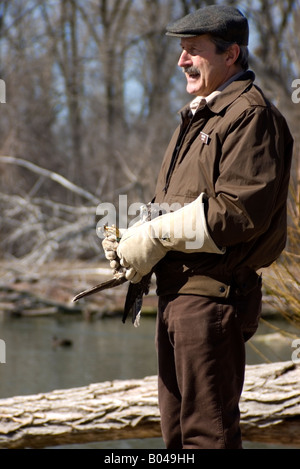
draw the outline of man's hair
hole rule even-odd
[[[222,54],[228,50],[230,46],[234,44],[233,42],[228,42],[224,40],[221,38],[211,35],[211,39],[214,44],[215,44],[216,48],[216,53],[218,54]],[[249,67],[248,61],[249,57],[249,50],[247,46],[240,46],[239,44],[240,49],[240,53],[238,59],[237,58],[236,64],[240,64],[243,70],[247,70]]]

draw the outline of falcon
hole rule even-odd
[[[125,301],[122,322],[125,323],[128,316],[130,313],[132,316],[132,322],[136,328],[140,325],[140,319],[143,300],[143,296],[149,294],[151,279],[153,271],[152,271],[143,277],[140,282],[133,284],[130,281]],[[82,298],[98,293],[107,289],[114,288],[128,282],[127,278],[125,277],[126,269],[121,266],[118,258],[116,258],[116,263],[117,267],[114,269],[112,278],[83,291],[75,296],[72,301],[76,302]],[[106,237],[114,235],[116,240],[120,241],[119,230],[113,226],[112,227],[104,226],[104,232]]]

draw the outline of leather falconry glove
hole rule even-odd
[[[206,196],[203,192],[196,200],[173,212],[169,212],[154,219],[138,226],[134,226],[125,231],[117,248],[117,255],[119,258],[122,266],[126,268],[126,278],[133,283],[137,283],[165,256],[168,251],[178,251],[188,253],[203,252],[219,254],[225,254],[226,248],[219,248],[214,242],[209,233],[207,226],[205,212],[205,202]]]
[[[121,238],[123,234],[126,230],[124,230],[118,229],[118,237],[114,234],[112,234],[103,239],[102,244],[102,245],[106,259],[110,260],[110,266],[113,270],[117,268],[119,264],[117,260],[117,254],[116,252]]]
[[[117,249],[120,241],[123,235],[127,230],[123,229],[117,228],[113,225],[110,230],[111,232],[115,229],[117,233],[112,233],[104,238],[102,242],[102,245],[106,259],[110,261],[110,266],[113,270],[117,269],[120,265],[119,261],[117,257]],[[140,220],[134,224],[133,227],[139,226],[144,221]]]

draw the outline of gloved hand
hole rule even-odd
[[[102,245],[106,259],[110,260],[110,265],[116,259],[117,255],[116,251],[119,243],[114,235],[112,235],[102,240]]]
[[[126,230],[124,229],[118,229],[118,236],[114,233],[109,234],[103,239],[102,244],[102,245],[106,259],[110,260],[110,267],[113,269],[117,269],[120,265],[117,259],[117,248],[119,244],[120,240],[120,239]],[[115,227],[113,227],[109,230],[113,231]]]
[[[117,254],[117,250],[120,240],[124,233],[128,230],[124,229],[116,228],[114,224],[110,227],[104,227],[105,237],[102,242],[102,245],[106,259],[110,260],[110,267],[115,270],[120,267],[120,263]],[[139,226],[144,221],[140,220],[134,224],[133,227]]]
[[[203,193],[193,202],[174,212],[167,213],[156,218],[148,222],[132,227],[125,231],[117,248],[117,255],[120,259],[120,263],[127,269],[126,278],[133,283],[138,283],[144,275],[148,274],[152,269],[165,255],[168,251],[172,250],[189,253],[196,252],[207,252],[219,254],[224,254],[226,250],[218,248],[211,237],[207,227],[204,206],[204,200],[206,195]]]

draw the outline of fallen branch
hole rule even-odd
[[[56,203],[49,200],[24,198],[19,196],[0,193],[0,202],[1,210],[0,221],[3,227],[3,233],[0,243],[0,250],[7,254],[10,253],[30,265],[37,264],[41,265],[52,258],[61,256],[63,251],[68,258],[77,257],[86,252],[90,253],[93,249],[98,255],[99,247],[95,238],[95,207],[74,207]]]
[[[107,382],[74,389],[55,391],[49,393],[0,400],[0,448],[38,448],[68,444],[123,439],[160,437],[160,419],[157,401],[157,378],[153,376],[135,380]],[[244,391],[241,401],[241,424],[244,440],[278,443],[300,444],[300,393],[299,389],[300,367],[290,362],[247,366]]]
[[[17,165],[25,168],[41,176],[48,178],[64,187],[70,191],[92,202],[97,205],[101,202],[99,199],[89,192],[71,182],[64,177],[57,173],[53,171],[48,170],[37,165],[27,160],[11,156],[0,156],[0,163],[11,164]]]

